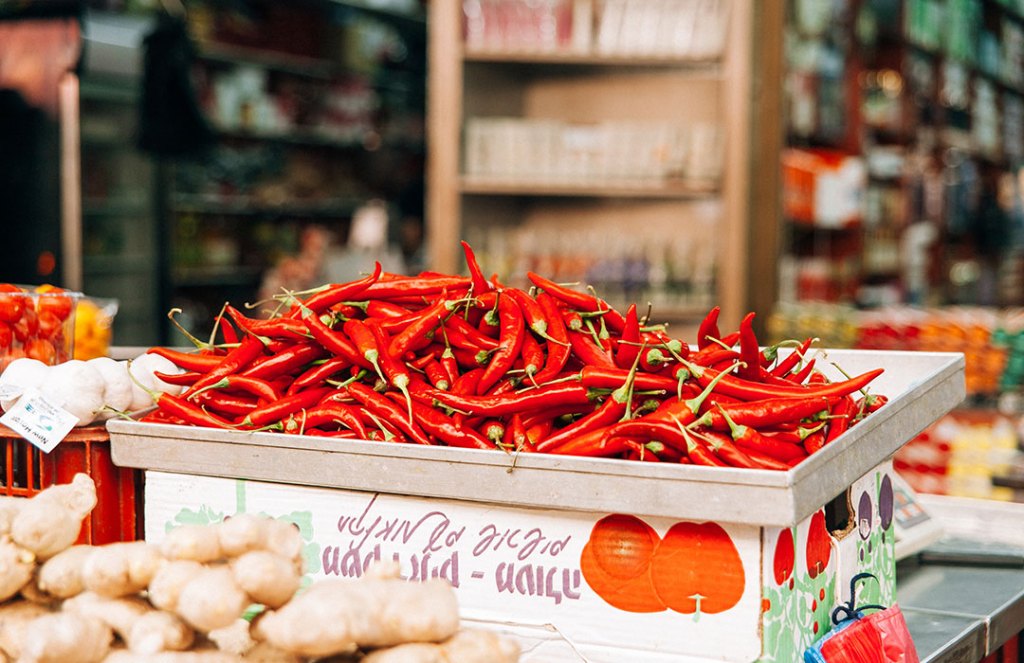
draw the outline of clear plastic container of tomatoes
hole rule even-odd
[[[72,359],[74,348],[74,326],[76,305],[82,294],[47,284],[37,286],[0,283],[0,373],[15,359],[22,357],[30,357],[48,364],[56,364]]]

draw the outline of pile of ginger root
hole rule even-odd
[[[70,483],[51,486],[29,498],[0,497],[0,662],[33,663],[226,663],[251,661],[290,663],[513,663],[520,657],[517,643],[488,630],[461,628],[454,590],[443,578],[411,583],[399,578],[397,565],[379,564],[358,579],[322,579],[299,591],[303,572],[301,535],[292,523],[244,513],[207,526],[187,525],[171,530],[159,544],[139,541],[89,545],[76,544],[83,521],[97,503],[95,484],[86,474],[77,474]]]

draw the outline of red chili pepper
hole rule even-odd
[[[240,342],[240,338],[237,331],[228,319],[224,317],[224,311],[222,310],[218,315],[215,321],[217,329],[219,329],[223,339],[226,344],[234,345]]]
[[[536,384],[534,377],[543,367],[545,363],[545,357],[543,349],[541,345],[531,333],[524,333],[523,338],[521,352],[521,357],[526,380],[532,384]]]
[[[740,324],[740,347],[741,363],[737,369],[737,375],[743,379],[752,380],[758,379],[761,359],[760,348],[752,324],[755,314],[750,311],[742,320]]]
[[[382,268],[380,263],[376,261],[373,273],[367,277],[344,284],[330,284],[322,287],[294,309],[289,317],[297,318],[305,316],[301,309],[308,309],[317,314],[321,313],[336,304],[348,300],[353,300],[364,294],[370,286],[378,282],[382,273]]]
[[[543,309],[538,302],[527,293],[516,288],[507,288],[501,291],[508,296],[512,297],[520,307],[523,313],[524,319],[530,330],[542,338],[547,338],[548,322]]]
[[[474,252],[468,243],[464,240],[460,242],[464,252],[468,270],[470,274],[473,292],[478,295],[493,289],[491,285],[487,280],[482,271],[478,263]]]
[[[627,437],[609,435],[609,427],[606,426],[589,431],[574,438],[567,443],[550,450],[549,453],[560,455],[568,455],[594,457],[607,457],[616,456],[629,450],[633,440]]]
[[[804,451],[799,447],[776,440],[762,434],[752,427],[739,425],[732,421],[728,414],[723,412],[734,442],[739,446],[745,449],[749,447],[784,462],[791,461],[804,455]]]
[[[153,375],[160,380],[169,384],[177,386],[184,386],[188,387],[195,383],[203,374],[195,371],[189,371],[178,373],[166,373],[158,371],[154,371]]]
[[[722,364],[731,364],[740,358],[740,353],[734,350],[715,346],[711,346],[707,350],[696,353],[691,356],[689,361],[697,365],[704,367],[711,367]]]
[[[443,297],[422,311],[417,319],[404,328],[400,333],[393,336],[387,351],[393,356],[400,357],[411,348],[429,344],[428,334],[438,327],[457,305],[458,301],[449,301]]]
[[[802,397],[786,397],[752,401],[746,401],[733,404],[722,404],[717,408],[703,413],[698,420],[700,425],[706,426],[722,431],[730,429],[725,417],[726,413],[737,424],[751,426],[761,429],[792,421],[797,421],[829,411],[830,405],[829,398],[819,397],[810,398]]]
[[[251,335],[246,335],[238,346],[229,351],[222,359],[220,363],[205,373],[200,379],[193,383],[190,393],[197,391],[217,382],[223,377],[241,372],[263,354],[264,344],[259,338]]]
[[[795,349],[773,367],[770,372],[777,377],[785,377],[791,372],[804,357],[815,339],[812,337],[808,337]]]
[[[358,353],[363,358],[363,363],[368,362],[369,366],[373,368],[381,379],[385,379],[380,363],[380,356],[386,352],[386,346],[382,348],[378,343],[373,332],[368,324],[362,320],[350,319],[343,322],[343,331],[354,345]],[[375,326],[379,329],[379,325]]]
[[[773,385],[765,385],[755,382],[740,379],[727,373],[687,363],[688,368],[701,385],[705,386],[720,375],[724,376],[717,389],[723,393],[746,400],[756,400],[788,396],[811,398],[837,398],[861,389],[884,372],[882,368],[875,369],[845,381],[813,386],[803,386],[785,387]]]
[[[364,306],[364,310],[367,317],[383,319],[394,318],[402,318],[414,315],[413,311],[405,307],[386,300],[376,299],[369,299]]]
[[[343,426],[352,431],[361,439],[367,439],[368,435],[364,422],[360,419],[357,409],[351,405],[335,401],[327,401],[309,409],[295,414],[284,422],[283,432],[292,433],[309,434],[309,428],[316,428],[329,424]]]
[[[801,384],[808,380],[813,374],[812,372],[815,364],[815,359],[811,358],[800,370],[793,374],[791,378],[794,383]]]
[[[364,290],[362,294],[370,298],[389,299],[394,301],[416,303],[425,298],[431,299],[444,291],[448,292],[450,296],[462,297],[467,289],[471,286],[471,280],[465,277],[449,276],[421,276],[419,277],[399,277],[387,280],[381,279]]]
[[[620,334],[625,325],[625,318],[602,300],[587,294],[565,287],[532,272],[527,272],[527,278],[539,288],[550,294],[554,298],[566,303],[569,307],[580,311],[592,313],[601,313],[608,328]]]
[[[524,324],[523,314],[517,303],[511,297],[498,296],[497,306],[500,323],[499,347],[491,357],[480,380],[479,391],[486,391],[500,380],[510,369],[520,353],[524,338],[527,333]]]
[[[504,423],[497,419],[487,419],[481,425],[475,428],[480,434],[494,445],[499,447],[502,443],[505,433],[505,427]]]
[[[621,423],[616,428],[616,433],[630,436],[636,435],[628,430],[628,426],[633,423],[647,420],[654,421],[667,421],[676,422],[684,426],[688,425],[697,419],[703,403],[711,394],[726,373],[722,373],[714,380],[708,383],[697,396],[686,400],[666,400],[653,412],[642,417]]]
[[[199,400],[199,406],[211,413],[233,419],[247,414],[259,405],[255,397],[217,392],[205,392]]]
[[[352,362],[346,357],[334,356],[318,364],[314,363],[312,366],[295,378],[287,388],[285,393],[290,394],[311,387],[320,385],[338,373],[353,366]]]
[[[808,455],[812,454],[821,449],[826,444],[825,433],[821,429],[813,433],[806,438],[803,443],[803,448]]]
[[[556,302],[549,294],[541,292],[537,295],[536,300],[544,315],[548,337],[546,345],[547,355],[544,366],[534,377],[534,382],[538,384],[544,384],[559,374],[567,362],[571,354],[571,349],[566,328]]]
[[[611,356],[602,348],[586,333],[568,329],[567,335],[573,355],[584,364],[609,369],[617,368]]]
[[[443,391],[450,389],[452,384],[449,380],[447,373],[441,365],[436,359],[432,359],[424,365],[423,370],[428,380],[433,387]]]
[[[542,452],[550,451],[566,443],[574,437],[598,428],[608,427],[620,421],[628,412],[633,396],[634,382],[631,373],[625,384],[614,390],[596,410],[578,419],[554,433],[537,445],[537,451]]]
[[[743,451],[737,447],[727,435],[709,435],[700,430],[690,431],[700,440],[705,443],[713,454],[728,466],[752,469],[763,469],[761,465],[752,459]]]
[[[155,401],[158,408],[165,412],[168,416],[176,417],[190,424],[215,428],[233,428],[233,423],[219,416],[209,412],[179,396],[174,396],[165,392],[157,394]]]
[[[533,451],[535,448],[528,438],[527,429],[524,423],[523,416],[519,413],[515,413],[508,418],[508,422],[505,428],[505,432],[502,443],[506,450],[521,451]]]
[[[580,381],[583,386],[596,389],[615,389],[624,385],[630,375],[630,371],[622,368],[605,368],[588,365],[583,367],[580,372]],[[660,390],[675,393],[679,387],[679,381],[665,375],[653,374],[637,370],[634,374],[634,387],[639,391]]]
[[[869,394],[860,398],[857,402],[858,420],[863,417],[878,410],[883,406],[888,403],[888,397],[882,394]]]
[[[295,340],[308,338],[309,333],[304,324],[296,319],[285,317],[277,317],[265,319],[257,319],[248,317],[232,306],[228,305],[225,310],[234,322],[245,332],[252,335],[275,339],[284,339]]]
[[[238,424],[244,426],[258,428],[280,421],[290,415],[303,409],[311,408],[336,389],[332,387],[312,388],[286,396],[274,402],[262,405],[251,411]]]
[[[854,418],[858,413],[857,405],[852,396],[847,395],[837,401],[832,408],[828,422],[828,430],[822,441],[822,445],[831,442],[848,429]]]
[[[671,361],[659,348],[649,348],[645,350],[641,350],[640,359],[640,365],[642,369],[648,372],[656,372]]]
[[[199,395],[213,389],[221,389],[233,391],[241,391],[268,402],[278,401],[282,396],[279,390],[267,380],[242,374],[233,374],[225,376],[216,382],[200,388],[193,387],[188,393],[188,397],[193,400]]]
[[[716,345],[715,341],[721,339],[721,333],[718,326],[718,320],[720,313],[720,306],[714,306],[706,315],[698,327],[697,340],[698,349],[702,350],[708,347]]]
[[[251,364],[249,368],[245,369],[241,374],[245,375],[270,380],[302,369],[312,362],[323,357],[325,353],[324,347],[316,343],[301,343],[293,346],[287,350],[268,357],[263,357]]]
[[[472,325],[460,316],[452,316],[444,322],[444,332],[450,342],[460,347],[476,351],[483,350],[495,350],[500,345],[498,340],[481,332],[478,328]]]
[[[739,342],[739,332],[733,332],[716,342],[714,341],[707,346],[699,349],[689,357],[689,361],[699,366],[711,366],[721,360],[715,360],[716,354],[723,350],[731,351],[732,346]]]
[[[207,373],[223,361],[225,354],[221,353],[208,353],[186,352],[164,347],[152,347],[147,350],[148,353],[155,354],[165,358],[184,370],[202,373]]]
[[[424,392],[443,405],[466,413],[472,416],[492,416],[499,417],[515,413],[564,405],[584,406],[591,403],[588,391],[577,383],[553,383],[521,391],[493,396],[465,396],[449,392],[435,390]]]
[[[729,434],[707,429],[701,429],[699,435],[706,441],[713,452],[731,465],[741,467],[747,467],[785,471],[790,468],[788,464],[766,455],[758,453],[750,449],[740,449],[734,442]],[[751,465],[746,465],[742,463],[751,463]]]
[[[411,401],[412,409],[416,422],[428,434],[436,438],[448,446],[466,448],[487,449],[492,450],[496,448],[495,444],[470,427],[461,426],[452,418],[437,410],[416,401]],[[395,398],[398,396],[392,393],[390,397]]]
[[[624,328],[617,345],[614,356],[614,362],[620,369],[627,369],[633,366],[640,353],[640,346],[641,336],[636,304],[632,303],[627,309]]]
[[[407,414],[393,401],[361,383],[357,382],[348,385],[347,389],[351,396],[376,415],[405,434],[414,442],[425,445],[431,445],[430,441],[419,422],[407,418]]]
[[[408,417],[412,420],[412,402],[409,390],[412,379],[409,369],[399,358],[386,350],[390,345],[390,340],[385,331],[371,321],[366,327],[370,330],[373,340],[378,348],[386,349],[378,355],[379,364],[387,383],[400,391],[403,395],[409,407]]]

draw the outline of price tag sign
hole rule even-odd
[[[21,386],[13,384],[0,385],[0,401],[12,401],[20,397],[24,391],[24,390]]]
[[[28,389],[22,395],[15,405],[0,418],[0,422],[24,438],[47,454],[59,444],[78,422],[78,418],[47,400],[35,389]]]

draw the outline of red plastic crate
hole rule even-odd
[[[0,426],[0,495],[30,497],[48,486],[69,483],[77,472],[85,473],[95,481],[97,495],[97,505],[84,521],[78,543],[98,544],[142,539],[141,521],[136,514],[141,512],[142,475],[134,469],[116,467],[111,460],[109,435],[103,426],[76,428],[49,454],[45,454],[8,428]]]

